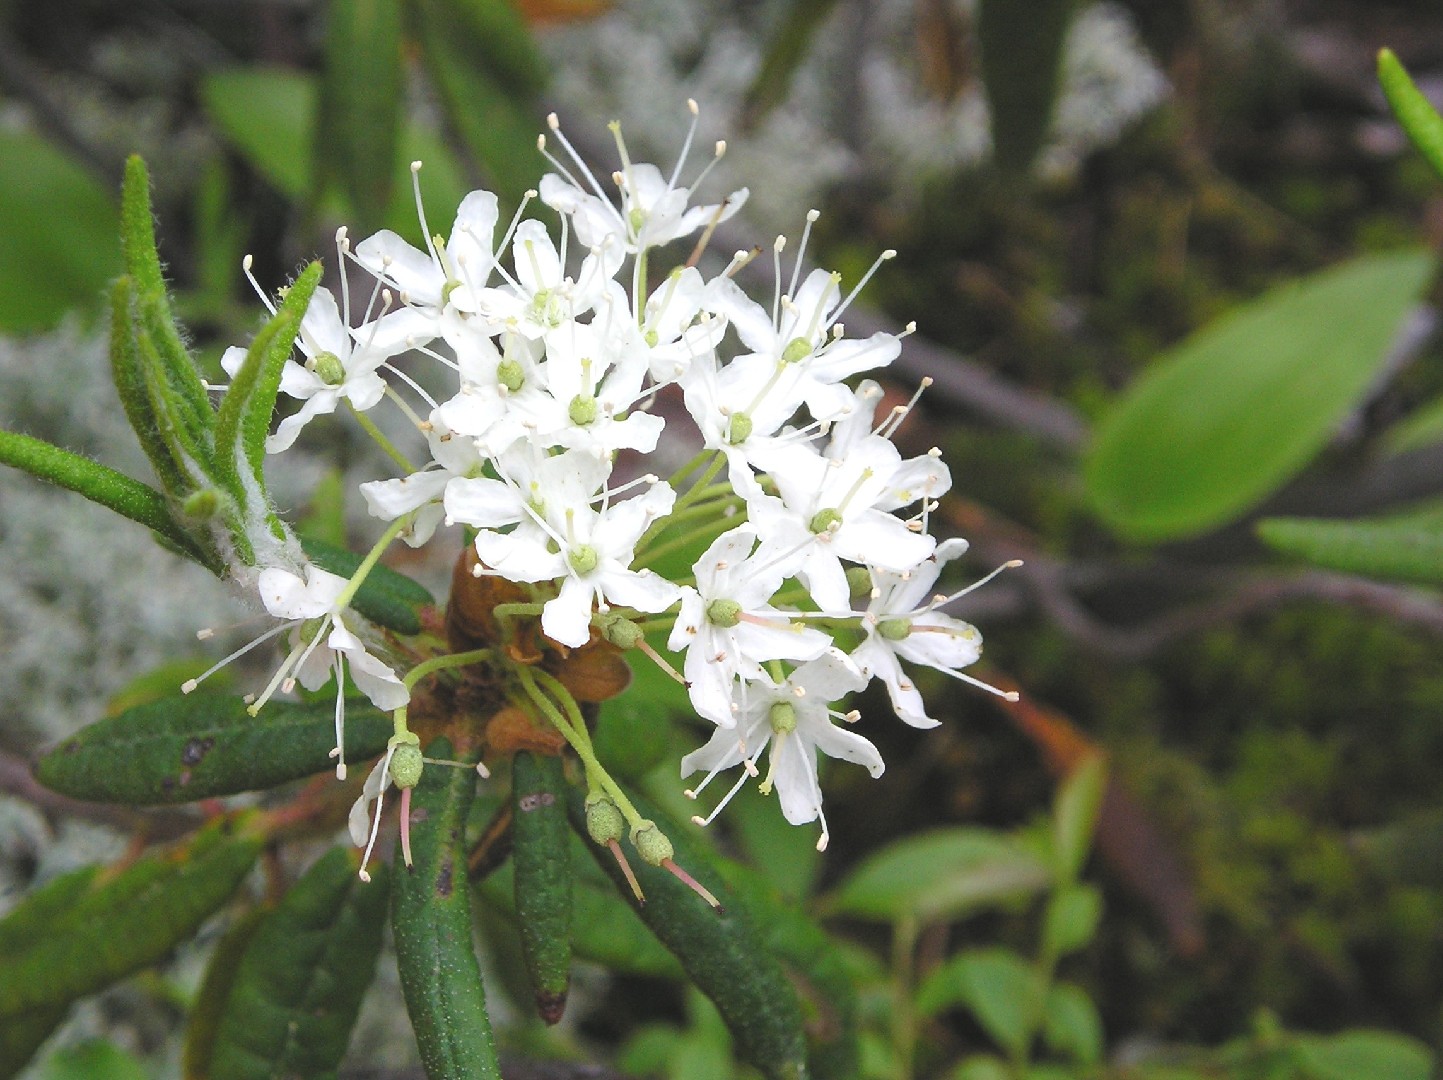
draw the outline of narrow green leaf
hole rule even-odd
[[[1104,1035],[1101,1020],[1095,1006],[1085,990],[1073,984],[1059,983],[1050,988],[1046,1001],[1043,1037],[1049,1048],[1081,1065],[1094,1065],[1100,1061],[1103,1049]]]
[[[1300,557],[1316,565],[1348,572],[1436,584],[1443,583],[1443,521],[1399,519],[1357,521],[1295,518],[1274,518],[1258,522],[1258,537],[1275,550]]]
[[[333,0],[328,4],[325,60],[320,88],[318,122],[313,126],[316,138],[315,163],[317,190],[332,183],[345,192],[365,231],[377,229],[392,195],[402,108],[402,75],[401,6],[398,0]]]
[[[1075,767],[1063,782],[1056,795],[1053,814],[1054,854],[1058,883],[1067,883],[1075,880],[1081,871],[1088,853],[1106,789],[1106,763],[1101,754],[1091,754]]]
[[[1439,176],[1443,178],[1443,119],[1417,87],[1392,51],[1385,48],[1378,53],[1378,78],[1391,108],[1409,138]]]
[[[443,0],[416,0],[413,8],[425,58],[450,124],[485,172],[490,186],[501,198],[514,206],[535,182],[539,166],[536,140],[540,119],[527,104],[497,82],[486,61],[491,46],[476,37],[470,23],[457,17],[455,9]]]
[[[202,483],[199,474],[209,475],[214,469],[213,453],[210,445],[208,427],[199,429],[185,401],[170,380],[156,342],[143,317],[134,328],[134,340],[154,428],[176,468],[184,478],[178,493],[187,494]],[[138,298],[137,307],[150,306]]]
[[[148,172],[142,159],[136,154],[127,159],[122,187],[121,232],[122,246],[129,276],[134,284],[135,312],[155,346],[155,354],[165,381],[185,411],[178,418],[193,438],[200,438],[209,431],[213,418],[208,396],[176,324],[169,302],[156,243]]]
[[[377,624],[407,635],[418,633],[422,627],[417,612],[419,608],[435,605],[435,600],[425,588],[407,577],[379,563],[371,570],[351,604],[356,611]],[[363,561],[363,557],[343,548],[309,537],[301,537],[301,544],[308,558],[323,570],[348,578],[353,575]]]
[[[248,469],[256,484],[264,491],[265,444],[285,364],[289,359],[296,336],[322,273],[320,262],[312,262],[291,284],[275,314],[257,334],[220,405],[215,432],[217,466],[221,477],[234,485],[239,494],[238,501],[245,502],[241,470]]]
[[[0,430],[0,464],[9,465],[87,498],[151,529],[203,565],[218,573],[221,568],[215,559],[201,553],[189,536],[173,519],[165,496],[151,487],[97,462],[26,435]]]
[[[1013,952],[998,947],[968,951],[953,958],[931,974],[917,990],[917,1009],[926,1017],[960,1004],[970,1011],[999,1047],[1016,1057],[1025,1053],[1043,1015],[1043,984],[1036,970]]]
[[[112,288],[110,347],[112,378],[130,424],[164,488],[173,494],[183,495],[190,490],[191,481],[174,459],[160,432],[154,413],[136,334],[138,316],[135,310],[135,282],[128,276],[121,276]]]
[[[836,0],[791,0],[783,16],[771,33],[757,73],[747,90],[740,112],[745,129],[754,129],[779,104],[785,100],[794,74],[808,54],[813,36],[835,7]]]
[[[1073,0],[980,0],[977,23],[982,72],[991,114],[991,130],[995,160],[1003,170],[1020,174],[1028,169],[1042,146],[1049,129],[1061,79],[1064,46],[1075,7]]]
[[[128,866],[94,877],[92,889],[74,899],[62,916],[49,920],[49,932],[6,960],[6,978],[0,982],[0,1014],[52,1008],[98,990],[159,960],[228,900],[248,872],[265,839],[244,817],[225,817],[208,826],[189,841],[152,852]]]
[[[1434,1055],[1416,1039],[1391,1032],[1357,1029],[1330,1036],[1299,1036],[1293,1047],[1292,1057],[1309,1080],[1426,1080],[1433,1075]]]
[[[570,982],[573,888],[570,845],[571,833],[566,821],[566,794],[568,789],[560,757],[520,751],[514,756],[512,773],[514,896],[524,961],[535,996],[537,1012],[548,1025],[558,1022],[564,1013]]]
[[[392,874],[392,922],[398,969],[422,1062],[430,1078],[499,1080],[500,1072],[479,969],[473,945],[469,896],[466,875],[465,821],[475,794],[475,772],[434,766],[427,768],[413,794],[411,809],[413,868]],[[442,738],[428,747],[428,757],[453,759],[451,746]]]
[[[545,90],[549,79],[549,67],[519,6],[512,0],[445,0],[445,5],[458,24],[467,27],[467,44],[477,50],[473,55],[477,65],[517,100],[534,99]]]
[[[1088,498],[1103,520],[1125,537],[1148,541],[1169,540],[1199,533],[1236,518],[1293,476],[1314,456],[1373,381],[1399,328],[1434,273],[1434,259],[1425,251],[1366,256],[1280,288],[1194,334],[1157,363],[1121,398],[1100,426],[1083,474]]]
[[[39,332],[56,324],[67,311],[80,307],[97,310],[106,284],[123,269],[117,237],[119,218],[111,193],[93,175],[41,137],[28,132],[0,129],[0,252],[0,331],[11,333]]]
[[[377,866],[370,884],[358,879],[359,853],[336,847],[318,860],[263,920],[246,949],[230,991],[209,1064],[209,1080],[267,1080],[280,1076],[313,1077],[333,1075],[346,1051],[363,996],[374,975],[389,894],[385,865]]]
[[[1052,877],[1050,868],[1035,853],[1004,834],[978,828],[955,828],[934,831],[899,841],[864,860],[825,902],[829,911],[892,922],[911,917],[923,922],[957,918],[988,907],[1009,906],[1046,888]]]
[[[35,765],[36,777],[49,788],[85,800],[146,805],[184,802],[270,788],[332,768],[334,701],[270,702],[253,718],[241,698],[199,692],[144,704],[96,722],[44,754]],[[392,731],[391,720],[359,697],[346,703],[346,759],[363,760],[381,754]]]
[[[715,911],[667,870],[645,863],[633,849],[628,858],[647,900],[637,911],[648,927],[678,959],[694,983],[717,1008],[736,1041],[738,1054],[772,1080],[797,1080],[806,1075],[806,1047],[800,1005],[777,960],[767,948],[749,911],[687,833],[641,797],[631,796],[639,811],[658,823],[675,847],[674,861],[710,890],[722,904],[722,912]],[[599,865],[624,891],[629,887],[607,848],[587,844]],[[570,790],[568,812],[577,834],[586,837],[584,796],[578,789]]]
[[[1382,437],[1382,448],[1387,455],[1396,455],[1431,446],[1443,440],[1443,398],[1436,398],[1419,407],[1390,428]]]

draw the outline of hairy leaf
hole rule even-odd
[[[358,879],[359,853],[336,847],[318,860],[263,920],[249,939],[230,988],[209,1059],[209,1080],[266,1080],[278,1076],[333,1076],[346,1050],[363,996],[373,976],[380,949],[388,895],[385,866],[377,867],[369,884]]]
[[[177,803],[270,788],[332,768],[334,702],[270,702],[254,717],[239,697],[200,692],[145,704],[98,721],[43,755],[35,766],[36,777],[50,789],[91,801],[148,804]],[[392,731],[391,720],[359,697],[346,703],[346,759],[359,760],[381,754]]]

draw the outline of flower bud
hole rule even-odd
[[[651,865],[658,866],[674,857],[675,852],[671,842],[652,821],[642,821],[640,826],[632,831],[631,838],[633,845],[644,861]]]
[[[601,619],[600,624],[603,638],[611,644],[624,651],[635,648],[644,638],[644,633],[636,623],[620,615],[612,615]]]
[[[599,792],[594,792],[587,797],[585,805],[585,815],[588,836],[597,844],[603,846],[616,842],[625,832],[624,818],[617,804],[608,796]]]
[[[846,574],[849,596],[854,599],[869,597],[873,588],[873,582],[871,574],[866,566],[852,566],[847,568]]]

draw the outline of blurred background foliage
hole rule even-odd
[[[199,351],[213,357],[255,326],[255,304],[238,270],[248,252],[262,281],[282,281],[347,223],[354,238],[384,226],[418,241],[409,165],[415,159],[431,230],[444,233],[463,193],[484,184],[513,208],[544,167],[534,143],[553,108],[595,161],[612,161],[601,123],[619,116],[636,159],[672,160],[690,95],[702,104],[705,137],[731,141],[712,190],[751,185],[749,212],[723,229],[721,247],[748,247],[821,207],[815,259],[854,280],[881,248],[899,252],[868,288],[851,325],[918,323],[893,376],[900,396],[923,374],[937,379],[899,439],[906,453],[940,445],[957,481],[937,529],[969,537],[979,570],[1014,557],[1028,563],[971,598],[965,612],[987,632],[986,676],[1024,691],[1016,709],[932,681],[941,730],[876,729],[889,770],[875,785],[839,773],[827,799],[837,843],[818,864],[758,814],[739,811],[722,836],[795,896],[828,896],[864,858],[917,831],[967,824],[1014,830],[1047,809],[1057,782],[1101,749],[1112,765],[1090,873],[1106,900],[1094,941],[1063,964],[1095,1004],[1117,1068],[1168,1045],[1224,1046],[1190,1075],[1263,1075],[1281,1030],[1389,1029],[1437,1046],[1443,1028],[1443,571],[1436,552],[1443,467],[1443,355],[1429,292],[1443,215],[1440,181],[1394,123],[1375,79],[1376,50],[1390,45],[1426,90],[1443,87],[1443,27],[1431,2],[955,0],[755,0],[733,5],[654,0],[142,0],[0,3],[0,326],[8,336],[6,426],[65,423],[56,409],[24,411],[26,381],[55,378],[46,349],[74,352],[103,322],[103,289],[120,268],[115,195],[125,154],[144,154],[155,182],[162,256]],[[581,1034],[601,1044],[626,1042],[634,1067],[699,1077],[717,1018],[656,975],[631,975],[581,1019]],[[996,942],[1027,951],[1036,918],[1006,907],[966,923],[913,926],[918,971],[939,970],[961,947]],[[920,1025],[919,1074],[999,1038],[985,1017],[942,1008]],[[35,696],[0,704],[0,747],[14,757],[84,721]],[[67,599],[19,561],[21,527],[9,509],[0,523],[0,578],[25,579],[13,602],[47,609]],[[28,854],[19,840],[5,852],[15,889],[33,877],[60,815],[12,774],[4,790],[50,814]],[[827,924],[885,959],[887,937],[843,906]],[[1386,515],[1384,533],[1332,535],[1308,521]],[[645,1021],[691,1033],[650,1053],[633,1033]],[[0,661],[15,659],[23,606],[0,620]],[[110,670],[108,694],[138,673]],[[603,736],[631,745],[619,720]],[[886,996],[886,973],[861,983]]]

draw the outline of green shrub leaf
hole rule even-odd
[[[1377,61],[1379,80],[1391,108],[1409,138],[1439,176],[1443,178],[1443,118],[1417,87],[1392,51],[1387,48],[1380,50]]]
[[[332,1076],[344,1055],[365,992],[373,976],[382,941],[382,931],[389,895],[384,864],[375,868],[370,884],[358,879],[359,853],[335,847],[313,865],[262,920],[248,941],[230,989],[209,1059],[209,1080],[266,1080],[278,1076]]]
[[[242,698],[200,692],[145,704],[94,723],[40,757],[35,770],[38,780],[55,791],[91,801],[148,804],[177,803],[270,788],[332,768],[334,701],[270,702],[253,717]],[[382,753],[393,729],[391,719],[360,698],[346,702],[346,759],[361,760]]]
[[[1086,491],[1094,510],[1118,533],[1134,540],[1161,541],[1198,534],[1238,517],[1296,474],[1324,445],[1334,429],[1372,383],[1401,324],[1435,271],[1434,259],[1427,252],[1412,250],[1364,257],[1273,290],[1234,313],[1203,328],[1163,357],[1128,390],[1100,426],[1085,468]]]

